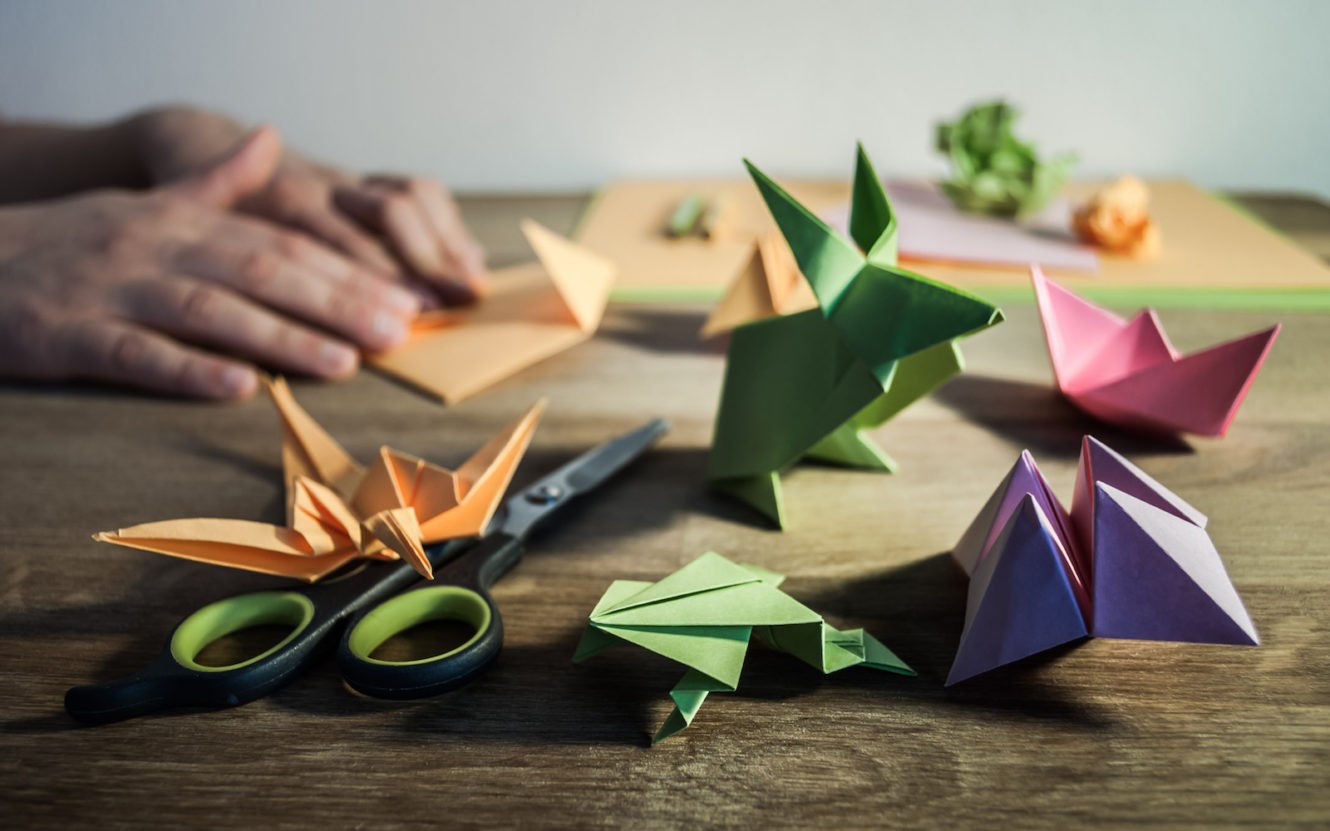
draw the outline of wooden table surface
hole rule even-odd
[[[1008,322],[965,343],[969,371],[880,430],[876,438],[903,466],[897,476],[802,466],[785,478],[792,528],[783,534],[754,523],[744,509],[705,492],[703,477],[724,352],[697,340],[703,305],[613,306],[597,338],[455,407],[443,408],[370,371],[342,385],[295,384],[298,399],[360,458],[383,443],[453,465],[540,395],[552,402],[517,479],[525,483],[591,445],[659,414],[675,424],[660,448],[535,540],[525,560],[496,588],[509,636],[501,660],[478,684],[430,701],[388,704],[348,696],[329,660],[270,697],[236,709],[148,717],[99,728],[77,727],[61,709],[67,687],[122,675],[150,661],[177,620],[205,602],[276,581],[91,542],[90,533],[156,519],[208,515],[281,521],[277,422],[266,398],[231,407],[181,403],[110,390],[0,387],[0,554],[6,564],[0,613],[5,708],[0,725],[0,823],[7,827],[378,827],[436,825],[914,827],[1326,827],[1330,820],[1330,607],[1325,518],[1330,474],[1329,315],[1284,313],[1285,329],[1226,440],[1149,441],[1098,426],[1055,396],[1033,307],[1008,307]],[[1211,533],[1264,641],[1259,649],[1095,639],[943,689],[963,621],[965,583],[947,553],[1023,447],[1032,450],[1060,497],[1069,500],[1080,437],[1091,430],[1211,517]],[[658,579],[709,548],[789,574],[785,589],[843,627],[864,626],[920,671],[916,679],[853,668],[826,678],[787,656],[755,648],[736,694],[711,696],[691,728],[653,749],[647,740],[669,709],[667,693],[683,670],[640,650],[620,648],[576,667],[569,660],[590,609],[613,578]],[[521,254],[515,219],[526,214],[566,231],[584,201],[554,197],[471,200],[467,214],[500,264]],[[1196,347],[1271,324],[1273,313],[1165,310],[1161,317],[1181,348]]]

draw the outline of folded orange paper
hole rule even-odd
[[[748,322],[776,315],[789,314],[817,307],[817,301],[808,283],[803,277],[788,245],[779,233],[773,232],[759,237],[753,245],[753,251],[748,263],[731,284],[725,295],[710,314],[701,331],[701,337],[708,338]]]
[[[452,404],[533,364],[593,336],[608,302],[617,269],[607,260],[530,220],[522,222],[522,230],[539,261],[494,272],[492,293],[471,309],[429,312],[418,317],[406,342],[392,351],[370,357],[371,364]]]
[[[98,541],[225,566],[291,577],[314,582],[356,558],[403,559],[429,579],[433,573],[422,546],[440,541],[479,534],[490,520],[529,444],[544,406],[543,400],[492,439],[455,472],[384,446],[368,468],[358,464],[294,399],[287,384],[279,378],[266,383],[281,418],[283,436],[282,459],[287,498],[287,526],[243,520],[204,518],[161,521],[93,535]]]

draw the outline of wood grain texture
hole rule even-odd
[[[210,600],[275,581],[92,543],[89,533],[155,519],[202,515],[279,520],[278,421],[264,399],[233,407],[187,404],[104,390],[0,386],[0,546],[6,567],[0,592],[0,646],[7,689],[0,730],[0,820],[6,827],[195,827],[620,826],[1325,828],[1330,816],[1330,614],[1325,515],[1330,484],[1330,396],[1325,392],[1330,316],[1293,314],[1226,440],[1151,441],[1102,428],[1054,395],[1033,307],[1007,308],[1008,322],[966,343],[969,371],[880,430],[877,439],[903,466],[894,477],[803,465],[785,478],[792,529],[778,534],[703,488],[703,472],[724,361],[722,345],[697,342],[704,306],[613,306],[598,337],[454,407],[443,408],[372,372],[340,385],[296,384],[298,399],[360,458],[384,443],[452,465],[542,394],[551,405],[517,480],[525,483],[591,445],[659,414],[675,422],[662,447],[540,537],[495,593],[507,620],[508,646],[496,667],[474,686],[430,701],[389,705],[348,696],[329,661],[269,698],[233,710],[164,715],[98,728],[77,728],[60,708],[65,688],[130,672],[153,658],[177,619]],[[950,689],[941,687],[962,626],[965,585],[946,553],[1023,447],[1030,447],[1061,498],[1069,498],[1081,434],[1091,430],[1210,516],[1212,535],[1265,642],[1259,649],[1097,639],[1005,668]],[[649,750],[680,669],[639,650],[617,649],[579,667],[569,660],[588,612],[612,578],[658,579],[708,548],[789,574],[785,589],[842,626],[865,626],[920,671],[916,680],[855,669],[825,678],[784,655],[754,649],[737,694],[712,696],[691,729]],[[473,200],[468,212],[499,264],[523,257],[515,219],[525,215],[567,232],[580,198]],[[1180,347],[1191,348],[1269,325],[1270,314],[1166,309],[1161,317]]]

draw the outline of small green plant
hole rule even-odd
[[[944,192],[958,208],[965,211],[1005,217],[1019,217],[1036,213],[1058,192],[1076,161],[1075,154],[1065,153],[1041,163],[1032,145],[1017,138],[1011,129],[1019,113],[1002,99],[972,106],[955,122],[938,124],[935,147],[950,159],[954,176],[940,184]]]

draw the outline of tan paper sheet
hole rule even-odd
[[[576,236],[581,243],[614,261],[620,270],[619,288],[644,291],[723,290],[749,266],[755,239],[774,228],[752,184],[742,180],[648,181],[618,181],[601,190],[583,218]],[[1150,209],[1163,234],[1163,253],[1154,260],[1136,260],[1104,253],[1099,274],[1088,275],[1045,269],[1070,287],[1255,290],[1330,289],[1330,269],[1312,254],[1223,201],[1184,180],[1166,179],[1151,181]],[[723,193],[737,215],[727,239],[716,243],[699,238],[671,239],[663,233],[664,222],[679,200],[693,191],[708,197]],[[961,287],[981,289],[987,287],[1022,288],[1028,286],[1028,270],[928,262],[901,258],[902,266]],[[792,183],[788,190],[815,211],[831,209],[849,200],[847,182],[807,181]],[[1069,185],[1065,195],[1076,203],[1104,183],[1086,182]]]

